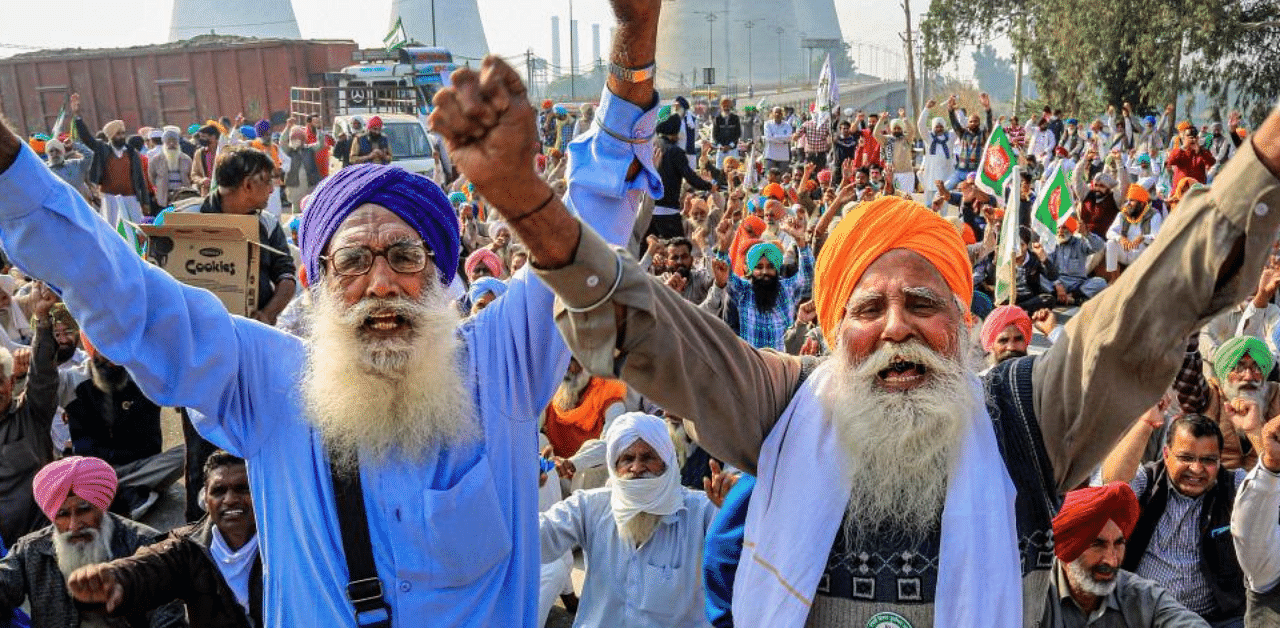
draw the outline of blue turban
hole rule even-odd
[[[1152,115],[1149,115],[1144,118],[1144,122],[1147,124],[1151,124],[1154,125],[1157,121],[1156,117]]]
[[[302,216],[299,238],[304,267],[310,284],[318,283],[321,274],[320,256],[342,222],[359,206],[372,203],[386,208],[401,218],[421,236],[439,270],[441,282],[447,285],[453,278],[458,266],[460,246],[456,213],[441,188],[429,179],[393,166],[370,164],[360,164],[344,168],[321,182]]]
[[[552,111],[557,115],[567,115],[568,111],[567,108],[561,105],[556,105]]]
[[[257,133],[253,126],[245,125],[240,128],[239,131],[242,137],[249,140],[257,139]]]
[[[1075,118],[1069,118],[1065,121],[1067,125],[1077,125],[1079,121]]]
[[[485,293],[492,292],[496,298],[501,296],[507,292],[508,285],[503,281],[493,277],[481,277],[472,283],[468,292],[469,301],[474,305]]]
[[[257,122],[253,127],[258,138],[266,138],[270,134],[272,126],[270,120],[262,119]]]
[[[758,263],[761,256],[766,257],[773,266],[775,270],[780,271],[783,264],[783,254],[780,248],[775,244],[771,242],[761,242],[751,247],[746,254],[746,267],[748,272],[754,269]]]

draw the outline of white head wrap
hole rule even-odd
[[[942,126],[946,130],[946,124],[944,119],[941,116],[932,118],[932,127]]]
[[[674,446],[664,421],[654,416],[638,412],[622,414],[614,420],[605,436],[609,476],[611,487],[611,504],[615,521],[620,527],[641,512],[664,516],[672,514],[683,508],[683,494]],[[623,451],[638,440],[643,440],[654,449],[666,464],[666,472],[655,478],[619,479],[616,468],[618,458]]]

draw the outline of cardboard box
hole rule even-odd
[[[140,230],[148,237],[147,258],[184,284],[208,290],[216,295],[231,313],[248,316],[258,309],[257,301],[259,272],[258,218],[254,216],[188,213],[169,213],[163,226],[143,225]]]

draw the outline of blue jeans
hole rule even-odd
[[[970,174],[976,172],[976,169],[971,169],[967,170],[961,169],[956,169],[949,178],[944,185],[946,190],[951,191],[955,189],[958,184],[962,181]]]

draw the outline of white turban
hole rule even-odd
[[[654,416],[632,411],[615,418],[605,436],[608,466],[611,487],[611,504],[615,521],[621,527],[636,515],[643,512],[664,516],[678,512],[684,505],[682,488],[680,484],[680,470],[677,463],[675,449],[664,421]],[[666,465],[666,471],[660,476],[654,478],[620,479],[617,473],[617,461],[622,452],[638,440],[643,440],[655,450]]]
[[[946,126],[945,120],[941,117],[935,117],[931,119],[933,127],[942,126],[945,130]]]

